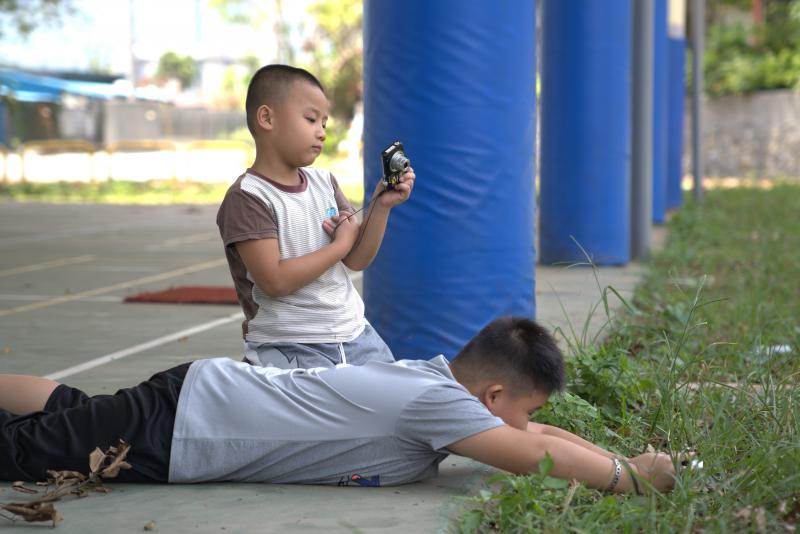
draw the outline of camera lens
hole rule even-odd
[[[410,162],[403,152],[398,151],[391,157],[389,165],[392,172],[398,172],[406,170],[410,166]]]

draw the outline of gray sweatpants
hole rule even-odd
[[[345,363],[355,365],[361,365],[369,361],[392,362],[394,358],[389,348],[376,331],[367,323],[363,332],[356,338],[350,342],[338,343],[323,343],[309,344],[280,342],[276,343],[245,342],[245,360],[253,365],[268,366],[273,366],[284,369],[300,368],[332,367],[338,364]]]

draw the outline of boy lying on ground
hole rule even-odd
[[[104,449],[122,440],[133,445],[127,459],[133,468],[119,473],[119,482],[159,482],[182,483],[221,481],[377,486],[407,483],[436,476],[439,463],[451,452],[515,473],[533,473],[547,453],[553,458],[552,476],[581,481],[591,487],[614,492],[632,491],[637,486],[671,489],[675,473],[672,459],[664,453],[648,453],[632,458],[619,457],[559,428],[529,422],[530,415],[565,385],[562,354],[548,332],[529,319],[506,317],[493,321],[471,340],[450,364],[442,355],[428,361],[370,362],[362,366],[339,365],[332,368],[282,370],[270,367],[258,367],[224,358],[200,360],[162,372],[135,387],[93,397],[50,380],[28,376],[0,375],[0,480],[44,480],[48,469],[88,472],[87,457],[96,446]]]

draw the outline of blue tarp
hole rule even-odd
[[[0,68],[0,95],[10,97],[20,101],[49,102],[57,102],[65,94],[104,99],[129,96],[129,91],[124,88],[108,83],[73,80],[48,76],[32,74],[12,69]]]

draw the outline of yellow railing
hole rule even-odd
[[[92,143],[84,140],[36,140],[23,143],[18,149],[20,173],[20,179],[28,181],[46,182],[51,181],[81,181],[88,176],[90,180],[94,172],[94,156],[96,149]]]
[[[105,147],[105,151],[110,155],[119,152],[137,152],[160,151],[176,151],[177,147],[176,142],[169,140],[123,140],[111,143]]]

